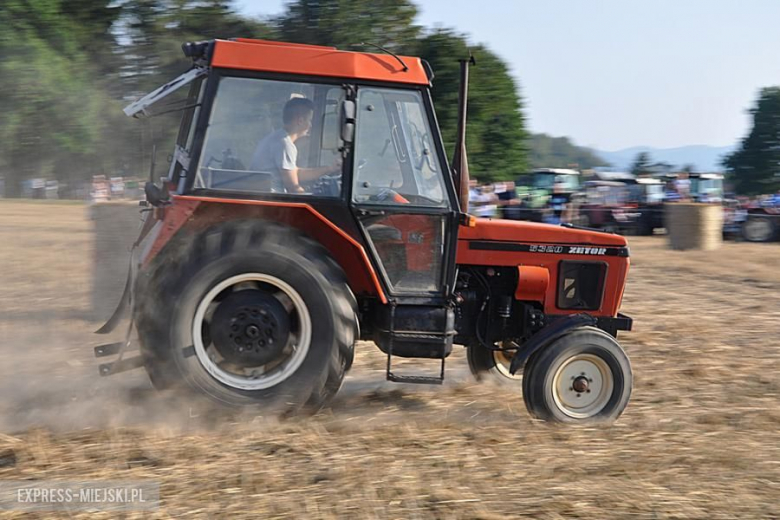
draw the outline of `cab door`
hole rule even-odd
[[[439,136],[429,122],[428,112],[421,90],[366,87],[358,87],[356,109],[356,133],[354,142],[351,204],[390,293],[395,296],[445,296],[452,285],[457,211],[454,194],[441,148]]]

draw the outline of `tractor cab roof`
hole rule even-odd
[[[580,172],[576,170],[571,169],[551,168],[540,168],[532,170],[531,174],[535,175],[538,174],[563,175],[570,175],[579,176]]]
[[[637,184],[650,185],[660,185],[664,183],[659,179],[655,178],[654,178],[641,177],[636,179]]]
[[[129,116],[148,115],[147,110],[150,106],[207,73],[210,67],[218,68],[315,77],[340,78],[350,80],[430,86],[433,74],[429,64],[420,58],[415,57],[344,51],[329,47],[272,41],[238,38],[230,40],[215,40],[200,42],[189,42],[182,45],[185,56],[192,58],[194,65],[190,70],[129,105],[123,111]]]
[[[214,40],[210,58],[210,65],[214,67],[299,75],[328,77],[422,85],[430,85],[431,77],[422,59],[415,57],[347,51],[342,51],[332,47],[319,46],[251,39],[238,38],[231,40]]]

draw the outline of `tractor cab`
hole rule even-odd
[[[237,406],[274,403],[285,408],[319,408],[335,395],[352,363],[357,339],[372,341],[387,355],[386,379],[394,382],[441,384],[446,360],[456,343],[467,348],[469,365],[477,378],[494,377],[516,388],[522,371],[526,405],[535,416],[567,422],[615,419],[625,407],[631,390],[630,365],[616,339],[618,331],[631,330],[631,319],[618,313],[630,261],[624,237],[574,227],[476,218],[468,214],[469,175],[465,144],[468,69],[473,60],[461,60],[457,142],[451,165],[447,160],[429,92],[434,73],[423,59],[392,54],[348,52],[329,47],[240,39],[184,44],[183,49],[194,65],[186,73],[124,109],[135,118],[174,112],[182,118],[170,166],[161,184],[147,183],[146,220],[134,251],[123,304],[99,333],[111,332],[128,309],[139,339],[139,356],[123,358],[130,340],[96,348],[98,357],[118,354],[119,360],[100,366],[105,375],[144,365],[156,387],[184,387],[222,403]],[[567,195],[578,182],[576,171],[539,171],[554,195]],[[392,361],[398,357],[427,359],[437,363],[434,374],[397,374]]]
[[[258,199],[280,203],[308,204],[346,228],[348,234],[365,237],[375,254],[377,270],[382,273],[388,291],[401,297],[442,297],[453,261],[440,253],[451,246],[458,204],[432,109],[429,90],[430,76],[419,58],[384,56],[368,59],[366,55],[310,46],[283,46],[270,42],[242,40],[213,42],[187,48],[196,60],[195,68],[125,109],[129,116],[151,112],[158,101],[187,85],[187,97],[176,102],[185,106],[173,160],[165,182],[172,194],[223,200]],[[399,262],[399,244],[412,243],[402,266]],[[328,72],[314,59],[327,52]],[[287,64],[274,55],[284,49],[292,61]],[[284,75],[294,66],[297,76]],[[356,67],[364,77],[354,78]]]
[[[701,202],[722,202],[724,198],[723,183],[724,178],[722,174],[708,173],[694,173],[689,175],[690,183],[690,194],[694,201]]]

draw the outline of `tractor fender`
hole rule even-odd
[[[588,314],[581,313],[570,315],[556,319],[533,335],[528,341],[523,344],[523,348],[513,356],[509,370],[513,375],[524,366],[525,362],[535,353],[541,350],[554,341],[577,328],[585,326],[596,326],[598,322],[596,318]]]

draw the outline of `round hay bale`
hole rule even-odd
[[[137,201],[113,201],[92,204],[89,209],[89,216],[93,223],[94,234],[92,266],[91,317],[96,321],[107,321],[120,301],[127,278],[131,248],[140,231],[141,219],[140,209]]]
[[[670,249],[679,250],[716,250],[722,245],[723,209],[719,204],[691,203],[671,203],[665,205],[665,226],[668,232]]]

